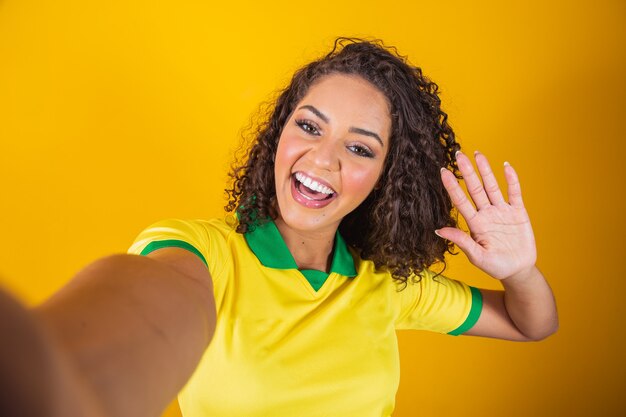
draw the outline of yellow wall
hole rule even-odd
[[[87,263],[110,253],[124,252],[137,233],[151,222],[166,217],[208,217],[220,214],[230,153],[255,107],[285,83],[294,69],[327,49],[336,35],[376,36],[395,46],[442,86],[444,107],[466,151],[481,150],[497,165],[508,159],[519,172],[539,245],[539,263],[557,295],[561,324],[559,334],[541,343],[523,344],[466,337],[457,338],[417,332],[401,333],[402,377],[395,416],[626,416],[622,395],[626,386],[624,319],[626,315],[624,267],[624,160],[626,2],[618,0],[500,2],[389,2],[365,0],[295,2],[125,1],[64,1],[0,0],[0,283],[32,305],[47,297]],[[453,259],[447,274],[482,287],[498,288],[498,284],[472,268],[461,254]],[[165,414],[177,416],[174,406]]]

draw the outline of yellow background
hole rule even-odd
[[[626,74],[626,1],[431,2],[366,0],[293,2],[113,1],[109,2],[0,0],[0,283],[31,305],[39,302],[61,286],[88,262],[115,252],[124,252],[139,231],[155,220],[169,217],[198,218],[220,215],[231,153],[256,107],[287,82],[293,70],[328,49],[336,35],[374,36],[396,46],[441,86],[443,104],[465,150],[482,150],[497,167],[506,159],[518,170],[538,241],[540,266],[556,293],[562,326],[557,334],[544,342],[524,344],[469,337],[452,337],[415,332],[401,332],[402,377],[395,416],[626,416],[623,396],[626,386],[625,346],[624,185]],[[500,288],[498,283],[474,269],[462,255],[452,258],[447,274],[481,287]],[[177,416],[174,405],[165,414]]]

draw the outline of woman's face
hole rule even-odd
[[[341,74],[333,74],[323,78],[311,86],[307,94],[296,106],[294,111],[284,126],[280,137],[275,160],[275,184],[280,218],[291,228],[304,231],[320,231],[336,229],[343,218],[361,204],[374,188],[382,172],[389,145],[391,122],[388,102],[384,94],[371,84],[360,77]]]

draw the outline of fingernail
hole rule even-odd
[[[442,237],[439,233],[439,229],[436,229],[434,232],[437,236]]]
[[[510,166],[510,163],[507,161],[505,161],[504,164],[504,166]]]
[[[475,151],[474,152],[474,156],[476,156],[481,153],[477,150]]]
[[[446,169],[447,168],[444,167],[440,168],[440,173],[446,170]]]
[[[459,149],[458,151],[455,152],[455,160],[458,156],[458,155],[462,153]]]

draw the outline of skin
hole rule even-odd
[[[279,216],[275,222],[299,268],[328,270],[335,233],[342,219],[362,203],[374,188],[382,172],[389,145],[391,121],[387,99],[377,88],[359,77],[344,75],[331,75],[324,78],[310,88],[284,126],[279,142],[275,162],[275,175]],[[291,189],[292,175],[296,172],[300,172],[324,182],[338,194],[329,205],[321,208],[308,208],[293,198]],[[363,130],[378,136],[379,140]]]
[[[211,340],[215,326],[215,308],[211,278],[206,267],[198,257],[190,252],[179,248],[166,248],[152,252],[148,257],[122,254],[99,259],[83,269],[63,288],[42,304],[30,312],[33,321],[41,327],[42,358],[50,371],[45,381],[48,387],[58,388],[51,392],[59,410],[42,416],[128,417],[141,416],[159,416],[188,380]],[[7,335],[0,330],[0,339]],[[36,360],[35,354],[28,359]]]
[[[381,174],[388,149],[391,129],[388,101],[376,87],[356,76],[337,74],[326,77],[311,87],[287,122],[280,137],[275,163],[276,188],[279,214],[276,224],[300,269],[329,270],[334,236],[343,217],[356,208],[374,188]],[[467,156],[459,151],[457,161],[469,191],[469,198],[462,189],[454,175],[446,169],[441,169],[441,179],[454,204],[469,226],[469,235],[457,228],[443,228],[434,233],[457,244],[475,266],[499,281],[506,291],[482,290],[483,310],[478,322],[464,334],[520,341],[541,340],[558,330],[558,320],[555,301],[551,289],[535,264],[537,258],[535,240],[528,214],[523,204],[520,185],[515,171],[508,163],[504,168],[508,191],[506,202],[486,157],[479,153],[475,154],[477,172]],[[307,208],[292,197],[291,175],[298,171],[322,180],[339,194],[333,202],[322,208]],[[354,145],[368,147],[373,158],[364,158],[363,152],[355,153]],[[355,127],[378,134],[380,142],[371,136],[354,133]]]
[[[441,237],[452,241],[466,254],[471,263],[500,282],[506,291],[481,290],[484,302],[482,313],[477,323],[464,334],[520,341],[534,341],[546,338],[558,330],[558,317],[555,300],[551,288],[535,264],[537,257],[535,240],[529,217],[523,203],[520,183],[516,172],[510,164],[504,164],[508,203],[501,191],[487,158],[479,152],[474,153],[478,172],[474,168],[471,161],[465,154],[457,152],[457,163],[466,183],[469,198],[461,188],[454,175],[446,169],[441,169],[441,177],[454,205],[465,219],[470,231],[469,235],[457,228],[443,228],[435,232]]]
[[[163,248],[145,257],[133,255],[116,255],[100,259],[79,272],[69,284],[44,303],[33,310],[26,310],[9,297],[0,297],[0,309],[13,325],[0,327],[0,339],[12,340],[2,358],[7,359],[20,352],[26,360],[9,362],[1,372],[13,382],[18,377],[25,383],[16,387],[10,398],[33,398],[32,406],[48,409],[48,416],[158,416],[189,378],[212,339],[216,318],[211,275],[197,256],[181,248]],[[377,89],[358,77],[333,74],[313,85],[287,122],[280,137],[275,166],[277,199],[280,213],[276,223],[299,268],[328,270],[334,235],[342,218],[357,207],[374,188],[380,176],[388,150],[391,126],[387,100]],[[453,202],[469,225],[469,234],[455,228],[442,228],[435,233],[459,245],[473,264],[501,282],[505,291],[481,290],[484,300],[482,314],[474,327],[464,334],[523,341],[540,340],[555,332],[559,326],[552,290],[535,264],[537,255],[533,232],[522,198],[517,174],[509,164],[504,167],[508,201],[504,198],[485,155],[475,154],[477,172],[468,157],[459,152],[457,162],[466,181],[469,197],[465,193],[452,173],[442,168],[441,178]],[[319,209],[306,207],[294,200],[291,188],[291,176],[296,170],[325,181],[338,195],[331,203]],[[373,153],[372,159],[362,155],[364,147]],[[45,386],[52,387],[49,396]]]

